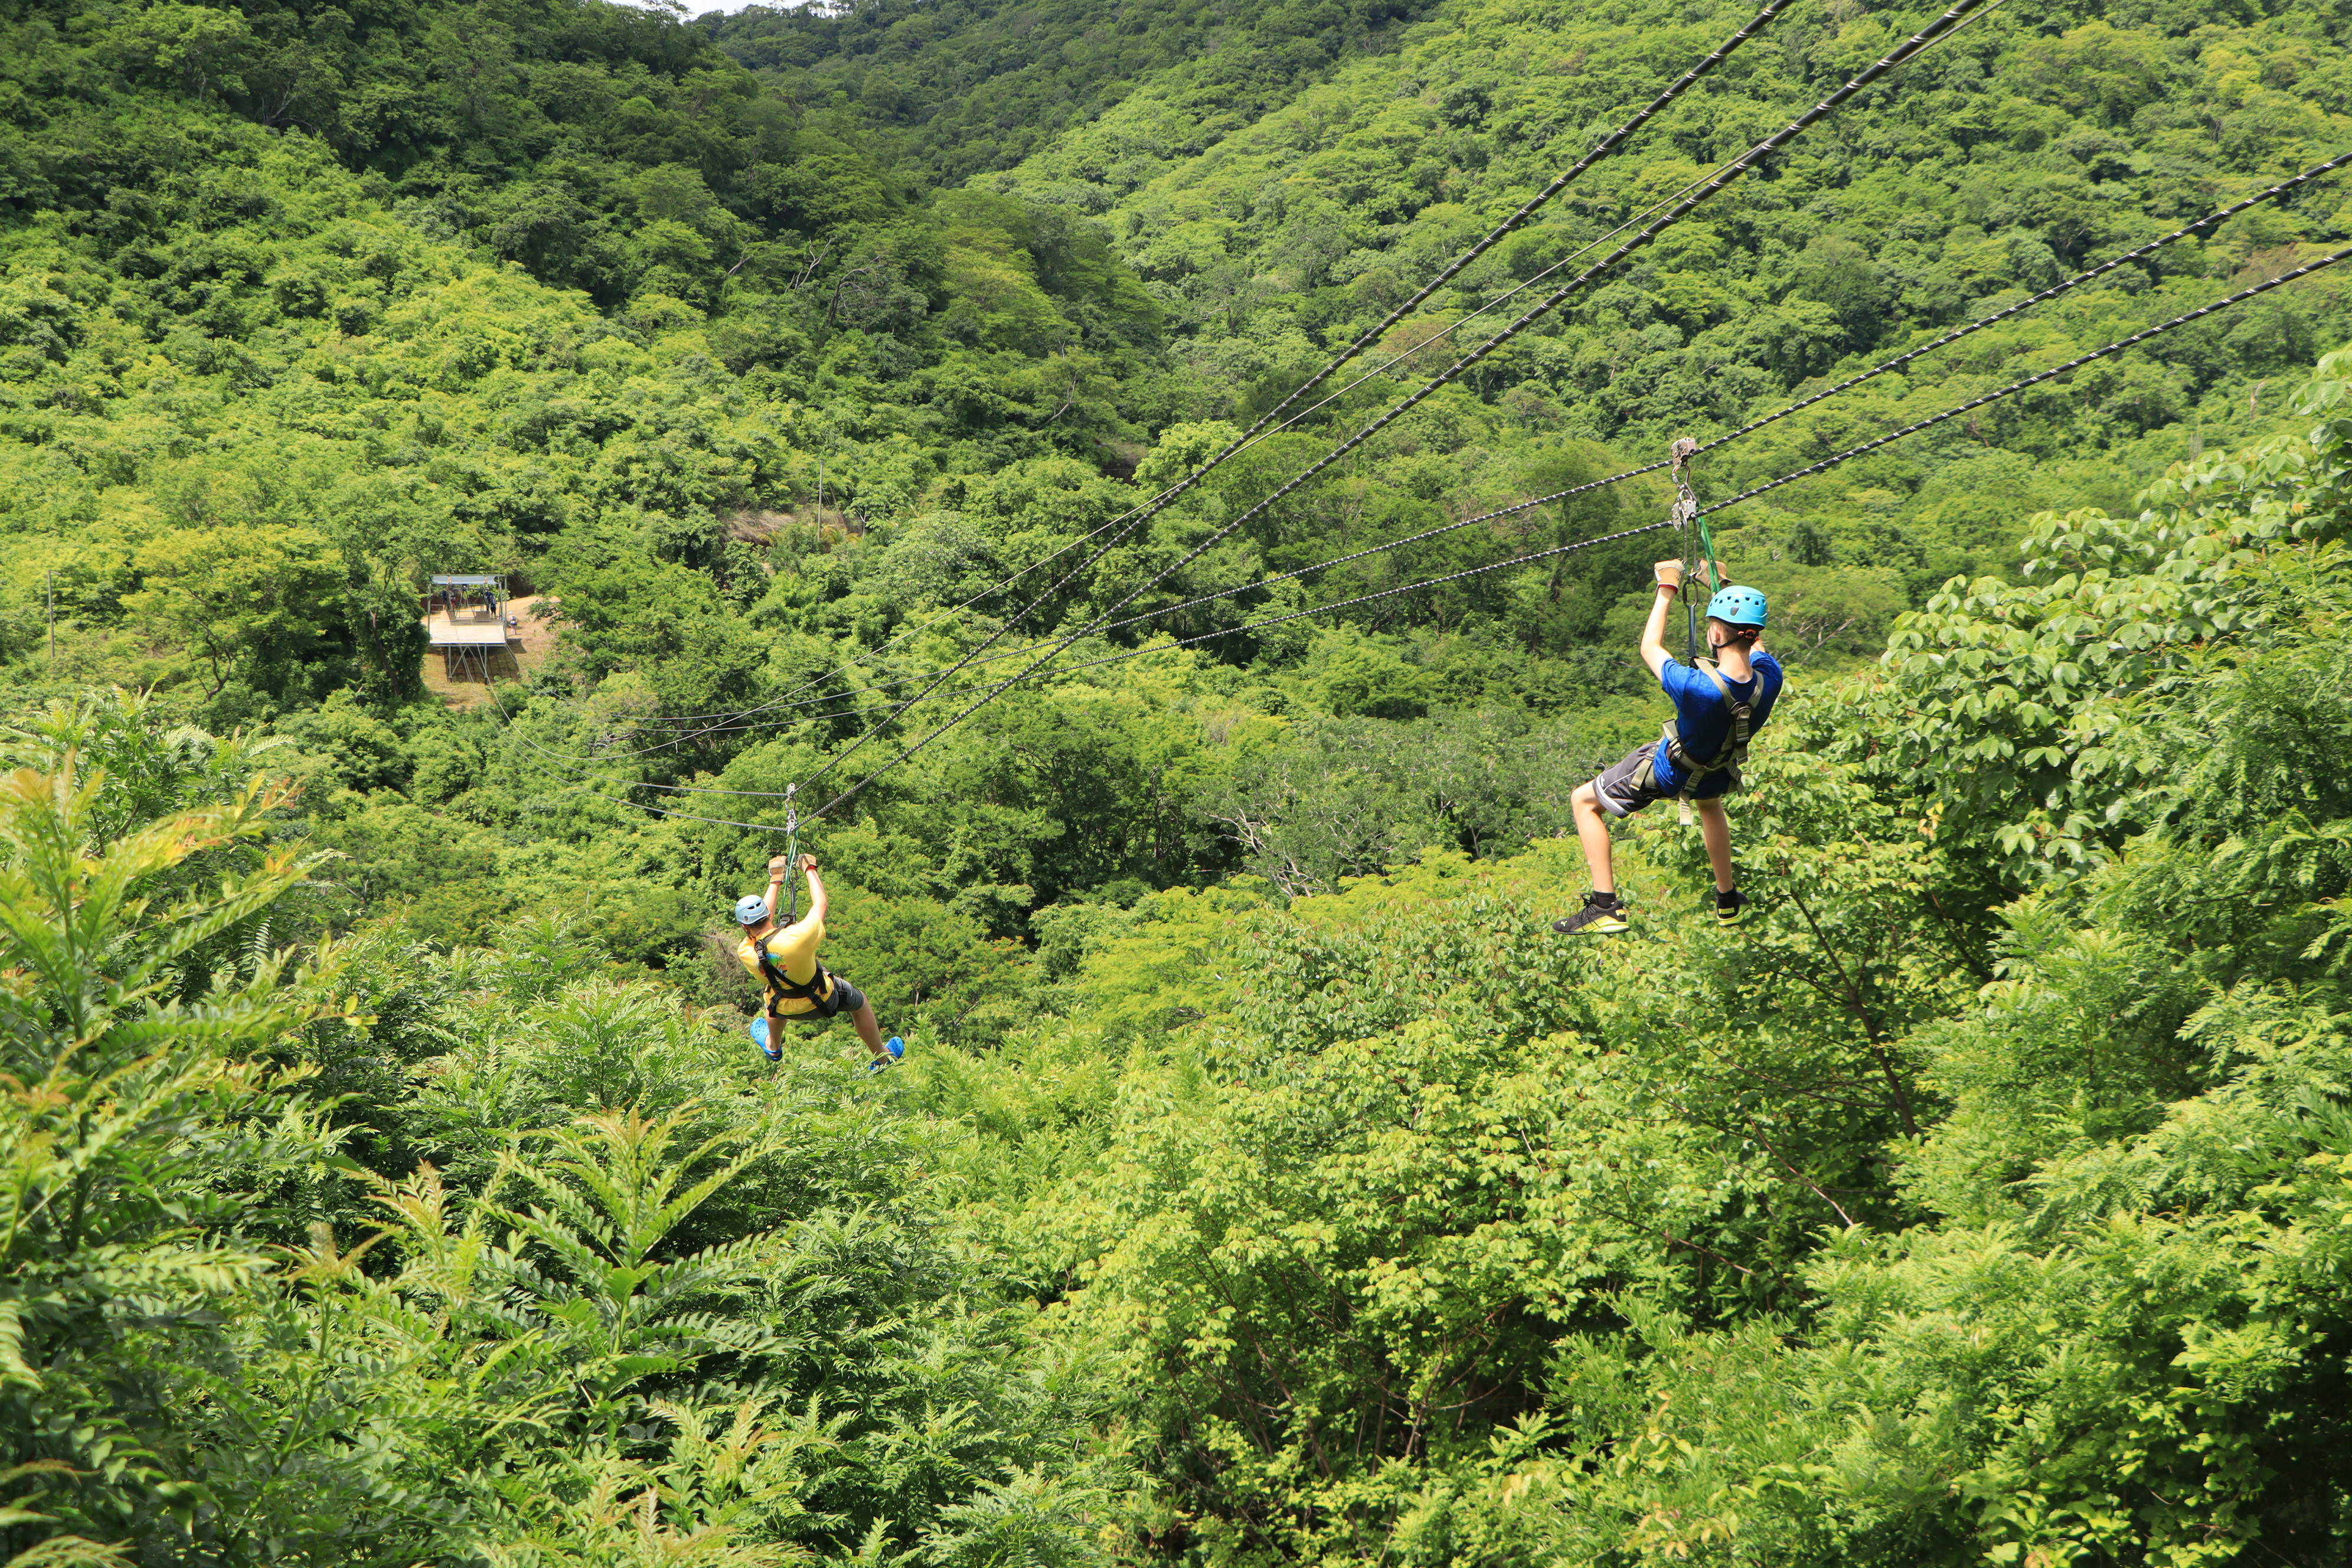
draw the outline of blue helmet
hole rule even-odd
[[[755,925],[767,919],[771,911],[765,898],[756,893],[739,898],[734,909],[735,919],[740,925],[747,926]]]
[[[1764,595],[1752,587],[1731,585],[1723,588],[1713,595],[1706,607],[1706,616],[1733,626],[1763,628],[1767,623],[1767,603]]]

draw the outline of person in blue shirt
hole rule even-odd
[[[1728,821],[1722,797],[1738,785],[1748,741],[1764,723],[1783,684],[1783,670],[1771,655],[1757,647],[1767,620],[1766,597],[1756,589],[1735,585],[1720,589],[1707,605],[1706,637],[1717,658],[1687,668],[1668,652],[1664,642],[1667,616],[1682,584],[1683,566],[1679,561],[1655,563],[1656,593],[1641,642],[1641,655],[1675,706],[1676,717],[1657,741],[1647,743],[1574,792],[1570,805],[1594,885],[1581,909],[1554,923],[1560,934],[1608,934],[1630,929],[1614,885],[1609,822],[1665,799],[1688,799],[1698,816],[1715,881],[1718,921],[1728,926],[1740,921],[1749,900],[1737,889]]]

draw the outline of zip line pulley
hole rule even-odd
[[[795,923],[800,879],[796,794],[798,784],[788,784],[786,789],[786,858],[788,862],[786,871],[787,900],[784,925]]]
[[[1698,442],[1686,435],[1676,438],[1669,447],[1668,461],[1677,495],[1670,515],[1670,525],[1679,530],[1685,570],[1676,591],[1685,611],[1686,658],[1695,669],[1699,664],[1698,607],[1693,594],[1700,571],[1705,572],[1710,594],[1720,589],[1711,536],[1688,475],[1687,464],[1699,451]],[[1694,823],[1693,810],[1686,791],[1679,803],[1679,826],[1686,827]]]
[[[1685,611],[1687,658],[1696,665],[1698,656],[1696,605],[1690,594],[1702,569],[1711,583],[1715,576],[1711,540],[1706,537],[1703,515],[1689,479],[1686,464],[1699,451],[1697,441],[1685,435],[1676,438],[1669,447],[1668,462],[1677,496],[1670,513],[1670,525],[1679,532],[1685,572],[1676,591]]]

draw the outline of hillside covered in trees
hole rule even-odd
[[[1303,486],[1281,488],[1717,163],[1788,121],[1935,15],[1801,0],[1341,372],[1335,393],[1120,536],[1108,530],[1222,448],[1751,16],[1743,6],[910,1],[683,19],[596,0],[0,0],[0,1564],[925,1564],[2341,1563],[2352,1558],[2352,1156],[2346,700],[2352,271],[2321,272],[1711,517],[1726,564],[1768,592],[1790,687],[1731,810],[1754,921],[1716,931],[1696,835],[1655,811],[1621,842],[1634,932],[1572,944],[1549,929],[1585,887],[1566,798],[1662,716],[1632,643],[1665,532],[1543,553],[1663,520],[1662,474],[1452,528],[1709,440],[2352,148],[2351,18],[2326,5],[2001,4],[1865,92]],[[1694,482],[1711,503],[2333,253],[2352,237],[2352,189],[2331,177],[1703,455]],[[826,956],[912,1044],[874,1076],[839,1024],[764,1064],[741,1032],[758,994],[719,936],[792,812],[833,888]],[[494,680],[425,683],[420,590],[437,573],[500,574],[533,596],[553,651]],[[973,706],[1061,634],[1055,664]]]

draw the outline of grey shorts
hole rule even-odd
[[[859,990],[838,974],[830,974],[831,987],[824,1003],[831,1012],[815,1011],[792,1016],[794,1021],[824,1023],[831,1016],[855,1014],[866,1005],[866,999]]]
[[[1624,817],[1655,802],[1675,797],[1654,787],[1650,760],[1659,742],[1654,741],[1641,746],[1591,781],[1600,805],[1609,816]]]
[[[1607,816],[1624,817],[1655,802],[1679,798],[1676,795],[1655,788],[1650,763],[1656,746],[1663,742],[1654,741],[1642,746],[1592,781],[1599,803]],[[1698,777],[1689,795],[1694,801],[1717,800],[1738,785],[1737,772],[1720,772]]]

